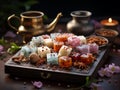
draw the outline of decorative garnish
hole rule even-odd
[[[11,42],[11,46],[12,47],[8,48],[7,52],[11,54],[12,54],[21,49],[21,46],[16,45],[18,44],[12,43]]]
[[[106,77],[111,77],[112,75],[116,73],[120,73],[120,66],[116,66],[113,62],[112,64],[106,65],[105,68],[101,68],[98,72],[98,73],[101,77],[108,76]]]
[[[40,81],[32,81],[33,86],[35,86],[37,88],[41,88],[43,85],[44,84]]]

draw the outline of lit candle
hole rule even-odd
[[[118,25],[118,21],[116,20],[112,20],[114,19],[110,18],[107,20],[102,20],[100,23],[104,26],[117,26]]]

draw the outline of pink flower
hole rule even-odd
[[[101,68],[98,72],[98,73],[101,77],[108,76],[106,77],[111,77],[112,75],[112,74],[109,70],[108,68]]]
[[[98,72],[98,73],[101,77],[108,76],[106,77],[110,77],[115,73],[120,73],[120,66],[115,66],[115,64],[113,62],[112,64],[106,65],[105,64],[105,68],[101,68]]]
[[[108,69],[110,68],[104,68],[105,76],[110,77],[114,74]]]
[[[120,73],[120,67],[119,66],[115,66],[115,64],[113,63],[108,66],[108,67],[112,74],[113,73]]]
[[[41,81],[33,81],[35,82],[32,81],[33,86],[35,86],[37,88],[41,88],[43,85]]]
[[[98,74],[102,77],[106,76],[105,75],[105,73],[104,68],[101,68],[98,72]]]

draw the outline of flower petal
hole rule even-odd
[[[40,81],[33,81],[35,82],[32,81],[33,86],[35,86],[37,88],[41,88],[43,85],[44,84]]]

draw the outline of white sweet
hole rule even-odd
[[[39,46],[37,51],[39,56],[42,58],[46,57],[47,53],[51,53],[51,51],[49,47],[45,46],[41,46],[40,48]]]
[[[32,53],[37,51],[37,48],[36,47],[32,47],[29,45],[25,45],[27,46],[23,46],[21,49],[21,50],[20,54],[25,56],[26,57],[27,57]]]
[[[58,55],[59,56],[69,56],[72,50],[72,48],[65,45],[63,45],[60,49]]]
[[[80,40],[81,45],[82,44],[86,44],[87,42],[86,37],[82,35],[80,36],[78,36]]]
[[[52,64],[53,66],[53,64],[57,65],[58,63],[58,57],[57,53],[48,53],[47,56],[47,62],[48,64]]]
[[[32,37],[32,39],[30,43],[31,44],[35,46],[40,46],[38,45],[43,44],[44,40],[42,36],[38,36],[36,37]]]

